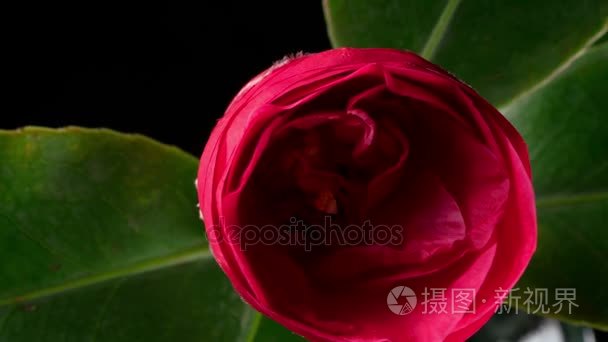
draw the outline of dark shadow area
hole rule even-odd
[[[183,4],[173,2],[139,5],[122,3],[118,5],[91,2],[26,4],[5,13],[10,19],[11,30],[2,50],[10,61],[3,66],[10,76],[4,79],[9,88],[0,116],[0,128],[13,128],[26,125],[107,127],[121,131],[142,133],[169,144],[174,144],[196,155],[200,153],[211,129],[231,99],[249,79],[285,55],[300,51],[313,52],[329,48],[320,1],[277,2],[214,1]]]

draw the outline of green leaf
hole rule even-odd
[[[511,105],[506,114],[523,135],[529,146],[533,169],[539,221],[539,247],[528,269],[518,286],[521,290],[527,288],[549,288],[551,304],[555,304],[555,288],[576,288],[576,303],[580,307],[573,307],[570,315],[565,307],[560,314],[555,314],[556,306],[550,315],[570,322],[581,323],[602,329],[608,329],[608,229],[608,117],[606,111],[608,107],[608,43],[587,50],[567,69],[547,82],[535,92]]]
[[[289,335],[282,327],[268,323],[241,301],[211,256],[204,239],[204,230],[197,213],[194,183],[198,160],[174,148],[162,145],[142,136],[120,134],[107,130],[72,128],[58,130],[28,128],[18,131],[0,131],[0,259],[0,341],[20,342],[91,341],[256,341],[258,336],[275,333]]]
[[[585,47],[590,46],[608,30],[608,0],[532,0],[520,1],[450,0],[431,1],[423,0],[324,0],[324,5],[329,34],[334,46],[371,47],[390,47],[412,50],[437,63],[467,82],[497,106],[505,106],[575,59]]]

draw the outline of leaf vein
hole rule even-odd
[[[200,260],[211,258],[211,254],[208,248],[204,246],[198,246],[188,250],[166,256],[146,260],[127,267],[81,278],[68,281],[65,283],[54,286],[7,298],[0,298],[0,308],[4,306],[15,304],[20,302],[33,300],[80,288],[86,287],[105,282],[111,280],[163,269],[168,267]]]

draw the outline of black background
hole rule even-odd
[[[9,22],[8,39],[3,42],[4,55],[9,57],[8,97],[5,92],[0,128],[15,128],[28,125],[59,127],[70,125],[93,127],[107,127],[121,131],[145,134],[163,142],[176,145],[198,156],[212,128],[232,98],[249,79],[286,55],[300,51],[313,52],[329,48],[320,0],[302,1],[200,1],[181,4],[176,2],[133,4],[112,4],[91,2],[24,4],[7,13]]]

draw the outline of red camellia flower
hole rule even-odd
[[[201,210],[213,254],[239,294],[251,306],[300,335],[315,341],[462,341],[479,329],[494,313],[502,295],[515,284],[529,262],[536,245],[535,205],[526,146],[518,133],[497,110],[466,85],[437,66],[409,52],[387,49],[355,49],[343,48],[284,60],[253,79],[235,98],[222,119],[218,122],[202,155],[197,185]]]

